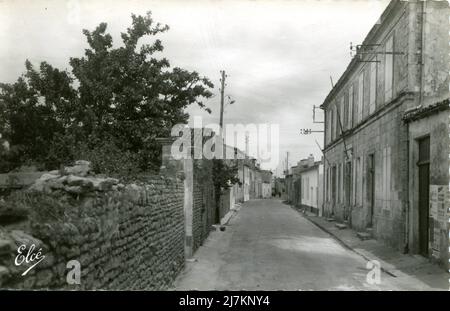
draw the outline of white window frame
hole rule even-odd
[[[377,66],[376,57],[372,60],[375,62],[370,63],[370,78],[369,99],[369,115],[373,113],[375,111],[376,105],[377,85]]]
[[[342,131],[345,130],[344,117],[345,111],[344,107],[345,103],[345,96],[343,95],[339,101],[339,118],[340,122],[338,125],[340,135],[341,133],[342,135]],[[342,124],[342,129],[341,127]]]
[[[362,70],[358,78],[358,103],[357,105],[358,109],[357,114],[357,123],[359,123],[362,121],[363,111],[364,91],[364,70]]]
[[[360,156],[356,158],[355,173],[355,196],[356,202],[355,202],[357,206],[361,206],[363,203],[363,158],[364,157]]]
[[[331,143],[334,139],[335,134],[334,133],[334,106],[331,106],[330,113],[330,141]]]
[[[391,204],[390,195],[391,197],[391,148],[390,146],[383,148],[383,168],[382,175],[383,179],[382,184],[382,199],[383,203],[382,206],[385,210],[386,209],[390,208]]]
[[[339,162],[337,165],[337,169],[336,184],[337,182],[336,189],[336,194],[337,198],[336,198],[338,203],[342,202],[341,201],[340,194],[340,190],[341,170],[341,165]]]
[[[334,121],[335,119],[334,125],[335,138],[336,140],[339,136],[339,130],[338,115],[338,111],[339,107],[338,103],[335,103],[334,108]]]
[[[350,129],[353,127],[353,97],[354,99],[353,90],[353,84],[351,84],[349,89],[348,106],[348,116],[347,123],[348,121],[347,128]]]
[[[328,110],[328,121],[327,119],[328,125],[327,141],[329,144],[332,140],[332,108],[331,106]]]
[[[384,68],[385,66],[384,74],[384,78],[385,102],[389,102],[393,97],[394,81],[394,54],[385,54],[384,61],[385,59]],[[394,36],[393,34],[386,40],[385,47],[385,52],[389,52],[393,53],[395,48],[394,45]]]

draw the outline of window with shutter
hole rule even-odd
[[[358,81],[358,101],[357,108],[358,106],[357,117],[357,121],[358,123],[361,122],[363,113],[362,115],[364,96],[364,71],[362,71],[359,76]]]
[[[385,54],[385,74],[384,78],[385,94],[385,102],[389,102],[392,98],[393,94],[393,65],[394,63],[393,54]],[[391,36],[387,41],[385,45],[385,52],[388,53],[393,53],[394,51],[393,36]]]
[[[353,125],[353,85],[351,85],[349,89],[348,106],[348,110],[347,127],[349,129],[351,129]]]
[[[373,62],[374,63],[370,63],[371,65],[370,80],[370,84],[369,97],[370,95],[369,102],[369,114],[371,114],[375,111],[376,105],[376,95],[377,75],[377,63]]]

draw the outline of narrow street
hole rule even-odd
[[[382,285],[369,285],[366,281],[366,276],[369,271],[366,267],[366,260],[342,246],[330,236],[310,222],[299,213],[277,199],[247,201],[223,232],[212,232],[210,237],[195,255],[196,261],[189,263],[185,272],[181,274],[176,283],[176,290],[242,290],[372,290],[393,288],[388,281],[389,276],[382,273]]]

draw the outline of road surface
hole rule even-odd
[[[224,232],[214,231],[194,255],[195,261],[188,262],[185,270],[176,281],[174,289],[179,290],[383,290],[396,289],[390,280],[391,276],[384,273],[380,275],[381,284],[368,284],[367,279],[368,270],[366,260],[340,244],[328,234],[310,222],[299,213],[277,199],[247,201],[231,221]]]

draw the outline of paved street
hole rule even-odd
[[[363,290],[396,289],[389,275],[381,273],[381,285],[369,285],[366,281],[366,276],[369,271],[366,267],[366,260],[340,244],[297,212],[278,200],[257,200],[245,203],[236,216],[232,219],[225,232],[212,232],[205,244],[195,254],[196,261],[188,263],[186,270],[181,274],[176,283],[176,289],[183,290],[189,289],[194,290],[237,290],[241,289],[252,290]]]

